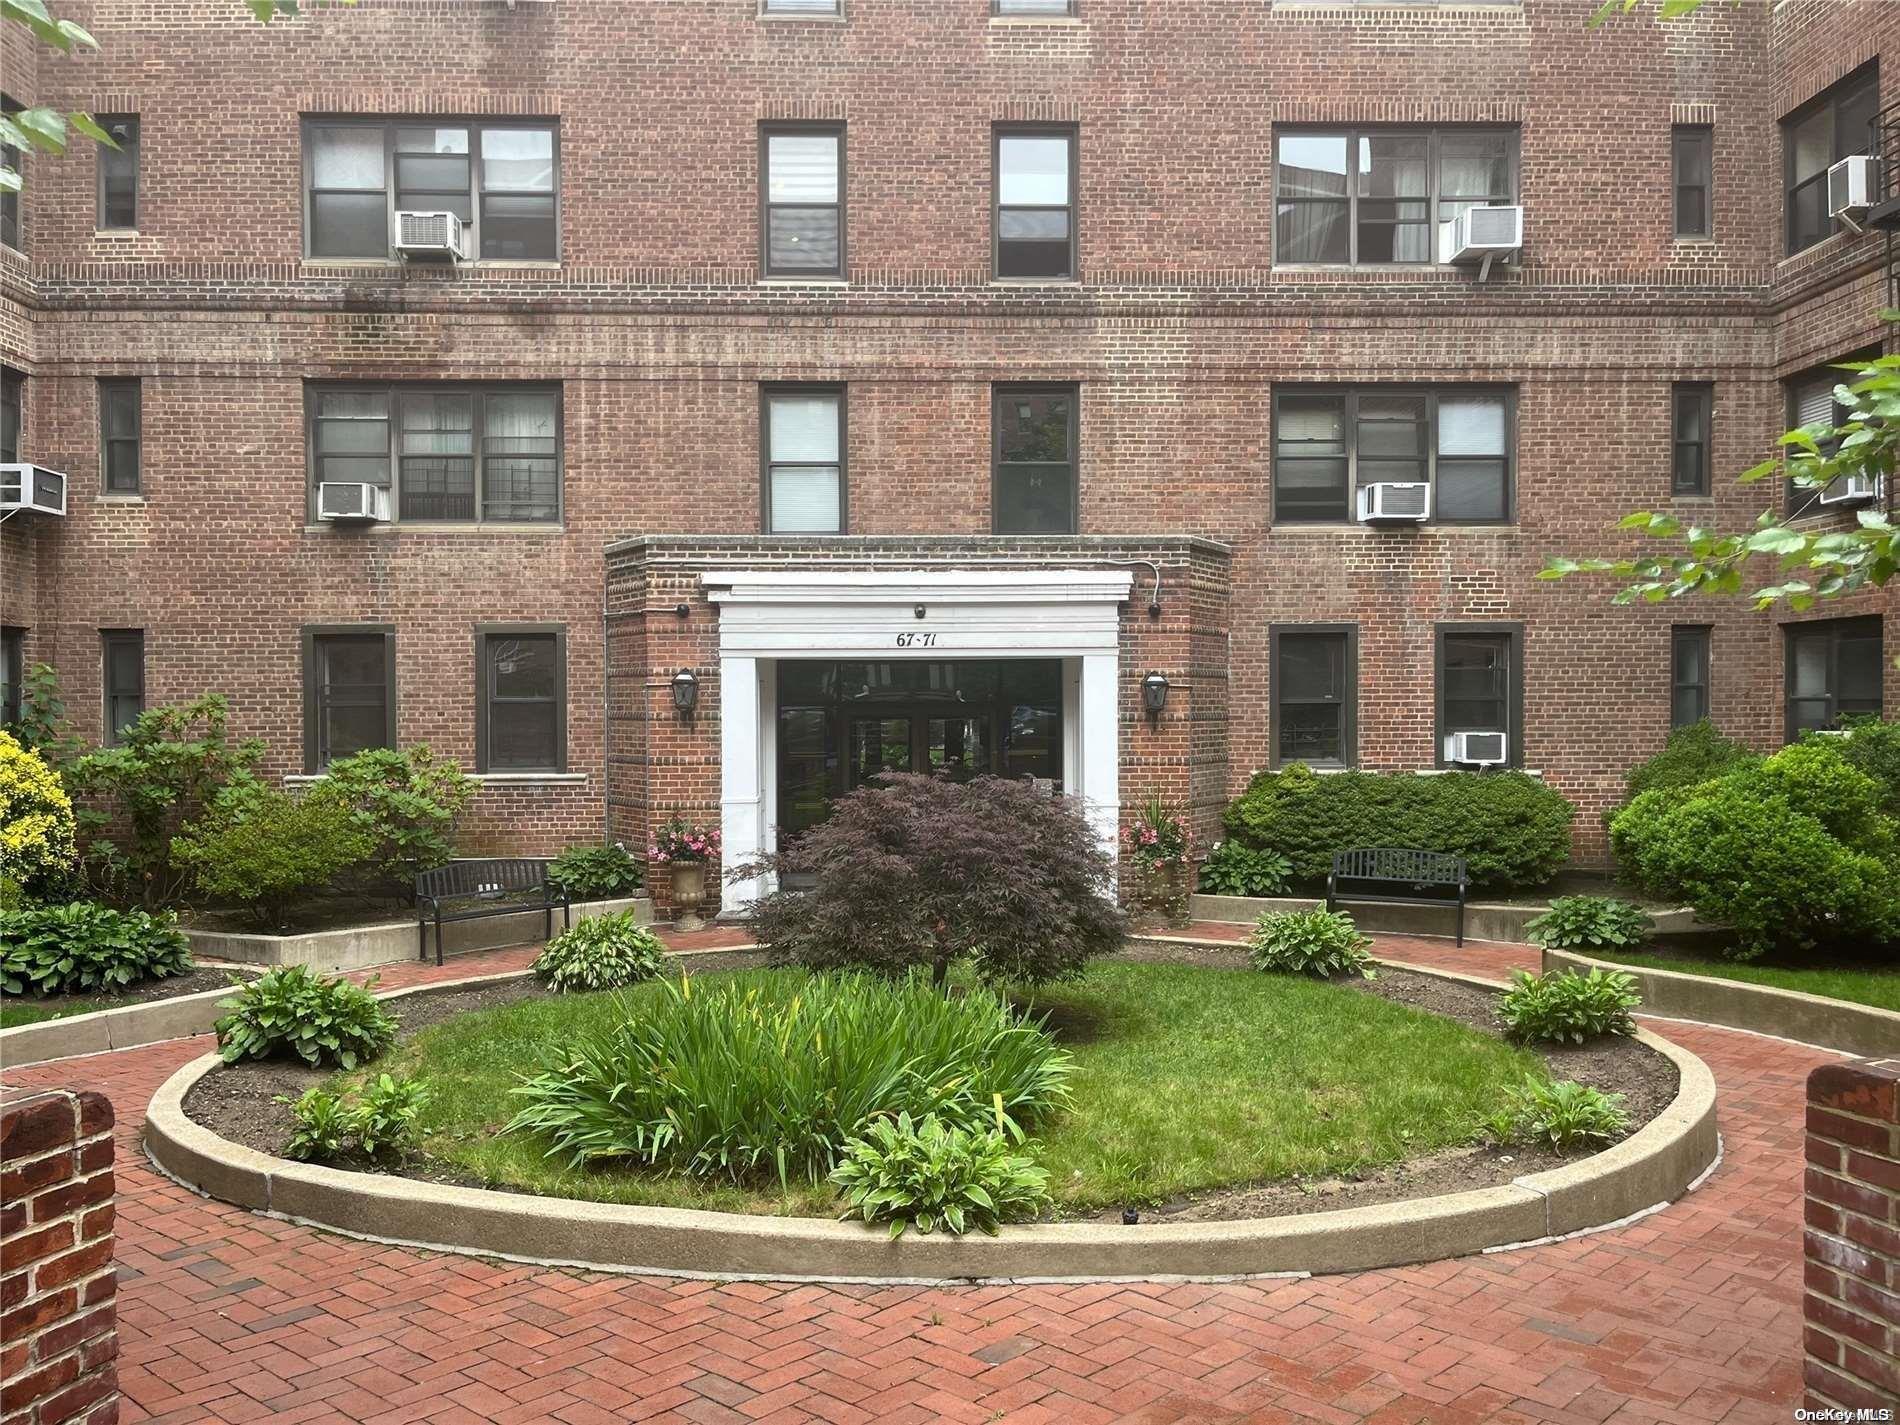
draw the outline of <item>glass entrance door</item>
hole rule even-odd
[[[848,779],[850,788],[863,786],[885,773],[915,771],[914,740],[914,719],[906,717],[850,718],[847,740],[850,761]]]

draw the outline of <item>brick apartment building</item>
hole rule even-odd
[[[721,820],[735,856],[809,820],[849,780],[890,765],[955,765],[1043,777],[1086,795],[1106,825],[1156,792],[1190,808],[1203,841],[1254,770],[1290,759],[1411,771],[1446,765],[1455,732],[1503,731],[1508,756],[1579,802],[1579,856],[1602,858],[1601,811],[1676,720],[1702,714],[1764,747],[1844,713],[1900,707],[1900,598],[1868,595],[1794,618],[1721,602],[1616,610],[1605,586],[1532,581],[1547,555],[1604,551],[1614,518],[1637,507],[1735,527],[1785,492],[1733,484],[1790,420],[1827,413],[1814,368],[1879,345],[1890,266],[1885,240],[1831,222],[1819,173],[1868,146],[1883,73],[1900,76],[1900,6],[1876,0],[1746,0],[1679,22],[1585,26],[1596,0],[1442,4],[1269,0],[378,0],[258,27],[231,0],[65,0],[102,49],[66,58],[0,34],[5,96],[108,115],[124,148],[27,161],[28,190],[0,209],[0,456],[67,473],[66,514],[17,513],[0,530],[0,677],[14,700],[23,665],[56,664],[80,731],[97,739],[142,707],[219,689],[289,778],[364,744],[427,742],[483,775],[472,840],[542,853],[607,832],[636,845],[669,809]],[[1476,203],[1523,206],[1522,250],[1484,266],[1437,261],[1440,223]],[[396,256],[397,212],[456,212],[470,260]],[[1429,486],[1426,523],[1360,523],[1357,493],[1382,482]],[[322,519],[321,484],[337,499],[387,509],[375,522]]]

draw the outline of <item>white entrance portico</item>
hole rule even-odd
[[[1118,736],[1120,608],[1129,598],[1133,575],[1100,570],[834,571],[752,569],[704,572],[699,581],[718,612],[722,835],[726,865],[744,865],[775,848],[775,679],[779,661],[829,659],[885,662],[898,660],[1055,659],[1063,664],[1063,787],[1083,799],[1089,819],[1112,852],[1120,813]],[[725,909],[738,909],[764,891],[761,879],[729,884]]]

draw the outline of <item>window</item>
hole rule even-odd
[[[478,633],[477,764],[479,772],[560,771],[565,768],[565,639],[560,629],[537,627],[486,629]]]
[[[765,180],[762,266],[766,276],[843,277],[844,271],[843,171],[844,129],[833,126],[772,126],[762,131]]]
[[[98,169],[98,202],[97,227],[102,230],[136,229],[138,225],[139,121],[138,116],[101,116],[96,120],[118,145],[117,150],[101,145],[96,149]]]
[[[395,211],[445,211],[455,213],[469,228],[472,250],[483,259],[555,259],[558,255],[558,162],[556,129],[549,124],[409,121],[395,123],[315,122],[306,127],[307,249],[310,257],[389,259]]]
[[[24,379],[19,372],[0,367],[0,463],[19,463],[23,429],[24,401]]]
[[[124,731],[134,723],[144,710],[144,636],[142,630],[101,630],[104,704],[104,741],[107,746],[117,745]]]
[[[1272,628],[1270,653],[1271,741],[1275,766],[1297,761],[1319,766],[1352,766],[1356,760],[1356,630],[1350,625]]]
[[[1678,625],[1671,629],[1671,728],[1682,727],[1711,717],[1710,677],[1710,651],[1712,630],[1707,626]]]
[[[1807,731],[1838,729],[1844,719],[1859,716],[1880,717],[1883,713],[1883,682],[1885,667],[1881,618],[1877,617],[1825,620],[1786,626],[1787,647],[1785,665],[1786,707],[1785,738],[1792,743]]]
[[[1436,260],[1438,226],[1473,206],[1514,203],[1516,134],[1511,130],[1446,129],[1307,132],[1282,132],[1276,138],[1276,264],[1329,264],[1430,263]]]
[[[993,531],[999,534],[1075,534],[1078,530],[1078,470],[1079,387],[997,385],[993,397],[994,458],[992,488]]]
[[[767,15],[810,15],[833,16],[840,14],[840,0],[762,0],[761,13]]]
[[[1076,12],[1076,0],[992,0],[992,14],[1000,16],[1073,16]]]
[[[1855,154],[1871,152],[1873,121],[1879,106],[1877,65],[1871,64],[1840,81],[1809,104],[1781,121],[1784,163],[1787,251],[1791,256],[1825,239],[1838,229],[1827,208],[1827,169],[1836,161]]]
[[[103,379],[98,382],[102,463],[102,489],[109,494],[136,494],[140,492],[142,406],[141,383],[137,378],[127,379]]]
[[[1712,129],[1705,125],[1675,125],[1672,136],[1674,207],[1674,235],[1678,238],[1704,238],[1712,236]]]
[[[552,522],[561,514],[561,409],[558,389],[458,385],[449,387],[309,388],[310,446],[314,482],[364,482],[392,490],[392,511],[401,520],[460,522]]]
[[[1426,482],[1432,486],[1431,518],[1438,523],[1504,523],[1512,517],[1512,395],[1507,389],[1343,388],[1293,386],[1274,391],[1274,517],[1277,522],[1347,522],[1356,517],[1355,490],[1369,484]]]
[[[1077,276],[1076,239],[1076,134],[1074,130],[997,129],[995,137],[995,247],[992,272],[999,278],[1069,279]]]
[[[1835,399],[1835,387],[1854,381],[1852,372],[1831,364],[1798,375],[1788,382],[1786,417],[1790,428],[1802,428],[1825,432],[1837,429],[1846,418],[1846,408]],[[1823,512],[1819,501],[1821,487],[1799,485],[1791,474],[1786,480],[1785,510],[1792,518]],[[1879,348],[1873,348],[1842,358],[1841,365],[1854,365],[1880,355]],[[1823,450],[1832,450],[1832,442],[1822,442]]]
[[[24,630],[16,627],[0,627],[0,726],[11,726],[19,721],[22,713],[24,674],[23,650]]]
[[[22,220],[21,195],[20,191],[0,191],[0,245],[19,250],[24,250]],[[17,174],[21,171],[24,155],[24,150],[0,143],[0,167],[8,168]],[[0,93],[0,115],[10,116],[19,112],[23,106],[4,93]]]
[[[763,529],[768,533],[836,534],[845,532],[845,400],[842,388],[764,387],[762,391]]]
[[[1501,732],[1506,735],[1508,764],[1522,765],[1522,689],[1519,671],[1520,625],[1486,624],[1480,625],[1441,625],[1438,630],[1437,699],[1438,765],[1450,764],[1453,734],[1460,732]]]
[[[395,634],[388,626],[347,626],[304,630],[305,698],[305,771],[318,773],[335,760],[372,748],[396,746]]]
[[[1712,386],[1707,383],[1679,382],[1673,386],[1673,456],[1671,493],[1680,496],[1707,496],[1711,494],[1711,464]]]

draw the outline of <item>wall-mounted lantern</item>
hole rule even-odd
[[[671,688],[674,705],[682,715],[690,717],[696,706],[698,694],[698,680],[691,670],[682,668],[671,680]]]
[[[1140,685],[1144,710],[1153,719],[1157,719],[1165,707],[1170,689],[1169,680],[1159,671],[1151,671],[1142,678]]]

